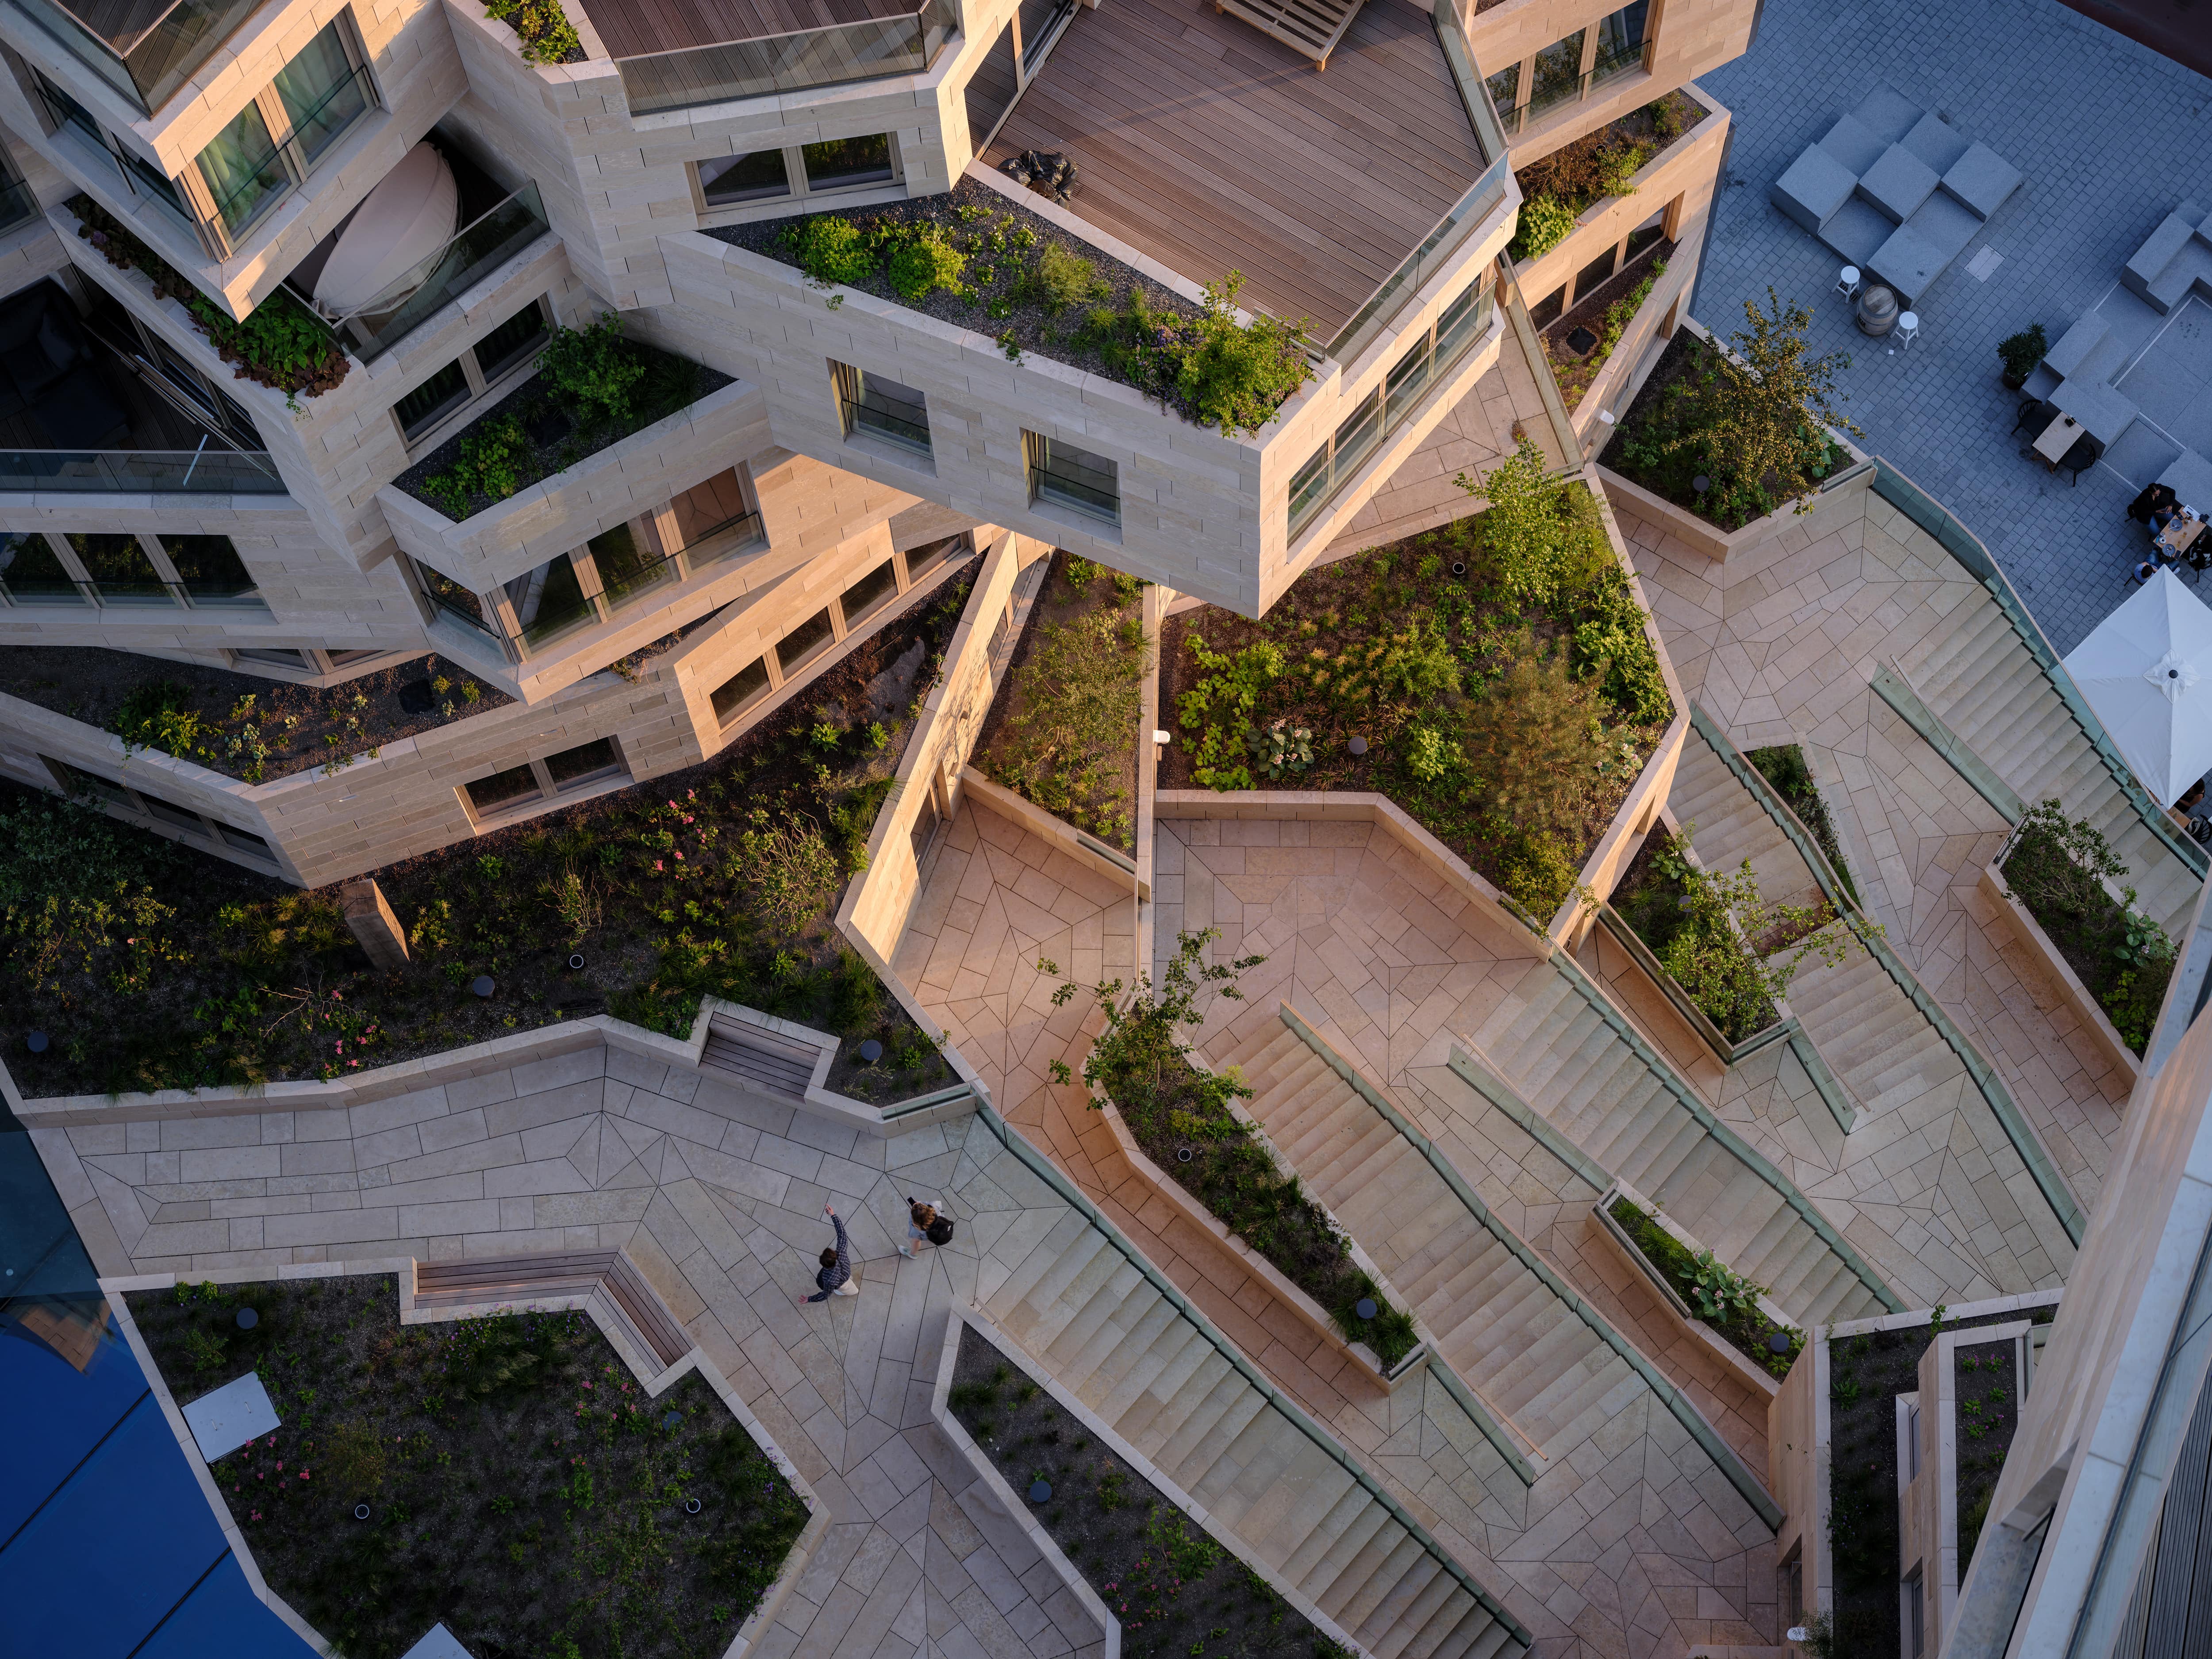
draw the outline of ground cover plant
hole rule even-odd
[[[1694,1315],[1754,1363],[1778,1377],[1786,1376],[1805,1340],[1802,1331],[1773,1323],[1759,1310],[1758,1299],[1768,1288],[1753,1283],[1718,1261],[1711,1250],[1692,1252],[1632,1200],[1621,1195],[1609,1207],[1609,1212],[1642,1254],[1668,1279]],[[1778,1352],[1770,1343],[1777,1333],[1787,1339],[1788,1347]]]
[[[1829,430],[1860,431],[1840,410],[1835,377],[1850,363],[1845,353],[1808,356],[1808,310],[1781,302],[1771,289],[1766,312],[1746,301],[1747,328],[1732,335],[1733,353],[1710,346],[1686,329],[1678,331],[1605,449],[1603,464],[1642,487],[1724,529],[1735,529],[1787,505],[1806,513],[1823,479],[1849,463],[1849,453],[1830,438]]]
[[[200,764],[251,784],[312,769],[332,772],[375,756],[380,746],[506,705],[513,700],[433,653],[324,688],[268,679],[210,666],[175,663],[93,647],[20,647],[0,654],[0,692],[112,732],[131,750],[153,750]],[[161,793],[157,776],[137,777],[127,764],[120,776]]]
[[[2117,902],[2105,883],[2123,883],[2129,872],[2094,825],[2067,817],[2059,801],[2051,799],[2028,811],[2000,868],[2005,881],[2087,990],[2106,1011],[2121,1037],[2139,1056],[2146,1050],[2178,956],[2174,942],[2137,908],[2136,890],[2124,885]]]
[[[1527,443],[1480,480],[1459,480],[1489,500],[1488,510],[1308,572],[1257,622],[1210,605],[1170,618],[1162,629],[1162,710],[1175,709],[1181,736],[1163,753],[1161,787],[1381,791],[1542,921],[1553,915],[1662,734],[1673,708],[1638,607],[1586,488],[1550,479],[1541,453]]]
[[[64,204],[80,222],[79,235],[117,268],[140,270],[152,280],[155,298],[174,298],[185,307],[198,330],[210,339],[222,360],[234,366],[235,378],[252,380],[283,392],[295,409],[298,394],[318,395],[342,383],[349,369],[349,359],[322,322],[282,289],[271,293],[243,320],[233,319],[88,196],[81,193]]]
[[[977,745],[975,762],[984,775],[1077,827],[1129,853],[1135,852],[1136,772],[1142,681],[1147,650],[1141,627],[1141,581],[1060,550],[1053,554],[1051,568]]]
[[[1301,346],[1304,324],[1263,315],[1241,325],[1232,314],[1243,279],[1233,270],[1206,289],[1205,302],[1194,304],[986,186],[963,179],[951,191],[882,207],[718,228],[707,234],[798,269],[821,287],[848,286],[994,337],[1010,360],[1031,351],[1102,374],[1158,398],[1189,420],[1231,434],[1255,434],[1313,373]]]
[[[1678,836],[1656,830],[1633,859],[1609,902],[1691,1000],[1731,1042],[1741,1042],[1778,1020],[1776,1006],[1808,957],[1816,955],[1830,966],[1841,964],[1853,937],[1851,927],[1823,900],[1809,905],[1769,900],[1760,893],[1748,860],[1734,873],[1700,869],[1686,856],[1692,825]]]
[[[542,350],[535,373],[493,407],[398,477],[398,487],[459,522],[571,466],[732,383],[732,377],[685,357],[623,337],[621,319],[607,313],[585,330],[558,328]]]
[[[651,1400],[585,1313],[536,1311],[402,1328],[394,1278],[377,1275],[130,1292],[127,1302],[167,1385],[180,1405],[250,1371],[258,1375],[282,1419],[277,1431],[210,1463],[214,1482],[269,1583],[348,1659],[396,1659],[440,1620],[480,1659],[714,1659],[762,1600],[807,1521],[807,1509],[777,1468],[696,1372]],[[236,1324],[244,1307],[258,1316],[250,1331]]]
[[[1106,1022],[1080,1073],[1093,1110],[1112,1103],[1146,1155],[1251,1248],[1269,1261],[1328,1314],[1348,1340],[1365,1342],[1389,1370],[1419,1344],[1411,1317],[1393,1305],[1351,1256],[1350,1241],[1230,1107],[1254,1093],[1235,1070],[1217,1073],[1196,1065],[1182,1032],[1202,1024],[1201,994],[1239,998],[1236,976],[1265,958],[1252,957],[1218,964],[1206,959],[1215,930],[1182,933],[1158,985],[1142,974],[1133,988],[1119,980],[1089,988]],[[1053,998],[1058,1007],[1079,993],[1073,981],[1063,981]],[[1076,1080],[1065,1061],[1053,1061],[1053,1079],[1065,1085]],[[1058,979],[1058,964],[1041,959],[1039,971]],[[1363,1319],[1357,1308],[1364,1299],[1375,1304],[1375,1316]]]
[[[1823,799],[1819,792],[1799,744],[1769,746],[1750,750],[1745,757],[1782,798],[1814,838],[1854,904],[1863,905]]]
[[[842,1037],[827,1086],[870,1100],[898,1099],[954,1081],[933,1034],[920,1030],[830,922],[846,880],[854,872],[965,600],[969,583],[958,575],[935,599],[864,642],[766,721],[702,765],[608,793],[374,872],[411,945],[409,966],[390,976],[373,969],[343,922],[336,887],[301,891],[119,823],[94,808],[0,782],[0,1027],[19,1085],[31,1097],[332,1077],[586,1015],[609,1013],[669,1035],[688,1036],[702,996],[723,997]],[[38,1028],[52,1039],[45,1054],[27,1053],[23,1034]],[[884,1045],[872,1066],[856,1054],[869,1037]],[[472,994],[478,975],[493,980],[492,996]]]
[[[1101,1443],[971,1327],[962,1333],[948,1403],[955,1416],[1016,1493],[1026,1494],[1038,1479],[1047,1482],[1052,1495],[1034,1510],[1056,1544],[1121,1625],[1121,1652],[1130,1659],[1350,1659],[1345,1650],[1322,1634],[1120,1455]]]
[[[1835,1581],[1835,1605],[1820,1659],[1912,1659],[1901,1653],[1898,1585],[1901,1570],[1896,1395],[1917,1390],[1917,1365],[1929,1342],[1943,1330],[1972,1328],[2019,1318],[2009,1313],[1948,1322],[1939,1306],[1928,1323],[1830,1340],[1831,1498],[1828,1527]],[[1986,1392],[2011,1373],[2008,1359],[2000,1371],[1988,1365],[1989,1346],[1966,1348],[1978,1359],[1978,1370],[1960,1374],[1961,1437],[1960,1443],[1961,1577],[1965,1573],[1969,1476],[1986,1478],[1992,1489],[2009,1445],[2013,1419],[2001,1419]],[[1967,1437],[1962,1397],[1971,1390],[1982,1394],[1984,1435]],[[2035,1323],[2049,1323],[2054,1310],[2040,1307],[2026,1315]]]
[[[1546,328],[1541,336],[1563,399],[1571,410],[1575,409],[1618,347],[1626,330],[1668,269],[1667,253],[1672,244],[1655,244],[1645,259],[1605,283],[1589,296],[1577,301],[1575,309]],[[1577,352],[1571,342],[1574,335],[1586,329],[1595,339],[1586,351]]]
[[[490,17],[507,23],[519,36],[520,54],[526,63],[559,64],[584,61],[586,54],[578,33],[558,0],[487,0],[486,11]]]
[[[1680,91],[1674,91],[1516,171],[1523,201],[1510,254],[1516,262],[1537,258],[1571,234],[1580,214],[1605,198],[1634,193],[1633,175],[1704,118],[1705,109]]]

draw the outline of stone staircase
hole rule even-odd
[[[1978,590],[1912,642],[1896,659],[1896,668],[1924,703],[2030,807],[2049,797],[2059,799],[2069,816],[2093,823],[2125,864],[2145,909],[2175,937],[2181,937],[2201,886],[2196,872],[2147,825],[2081,729],[2034,656],[2026,649],[1994,597]]]
[[[984,1312],[1115,1432],[1142,1454],[1376,1659],[1522,1659],[1528,1638],[1456,1571],[1437,1544],[1417,1531],[1229,1357],[1229,1352],[1133,1265],[1100,1227],[1071,1208],[1050,1222],[1000,1285],[978,1297]]]
[[[1830,1226],[1780,1171],[1714,1117],[1564,959],[1536,963],[1469,1039],[1478,1055],[1555,1129],[1605,1171],[1638,1189],[1723,1261],[1769,1289],[1773,1300],[1802,1327],[1881,1312],[1885,1304]]]

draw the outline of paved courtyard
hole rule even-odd
[[[2052,340],[2116,283],[2127,258],[2182,200],[2204,201],[2212,171],[2212,82],[2051,0],[1935,0],[1921,7],[1769,0],[1753,51],[1699,82],[1735,113],[1733,143],[1692,310],[1722,335],[1742,325],[1744,301],[1776,291],[1814,308],[1814,349],[1853,354],[1841,384],[1869,447],[1885,454],[1960,516],[1995,552],[2057,648],[2066,653],[2126,596],[2125,576],[2143,544],[2123,511],[2135,487],[2109,464],[2081,476],[2078,489],[2018,454],[2025,437],[2008,434],[2018,401],[1999,384],[1996,342],[2038,320]],[[1766,190],[1800,151],[1881,80],[1992,148],[2025,173],[2025,183],[1921,302],[1922,338],[1902,353],[1858,334],[1833,286],[1837,261],[1818,241],[1770,205]]]

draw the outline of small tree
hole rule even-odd
[[[1481,532],[1498,564],[1501,588],[1514,600],[1552,611],[1580,594],[1609,560],[1609,550],[1587,491],[1574,489],[1550,477],[1542,452],[1524,435],[1513,453],[1478,478],[1462,471],[1455,480],[1463,490],[1489,501],[1489,509],[1480,516]]]
[[[1784,997],[1805,958],[1816,953],[1830,967],[1842,963],[1852,935],[1850,923],[1819,905],[1805,906],[1771,902],[1761,894],[1748,860],[1733,874],[1706,871],[1691,864],[1682,853],[1694,826],[1685,826],[1679,838],[1654,855],[1658,871],[1680,884],[1689,900],[1690,921],[1657,953],[1662,964],[1726,1036],[1738,1042],[1772,1021],[1774,1001]],[[1785,941],[1763,957],[1756,953],[1757,942],[1778,934]]]
[[[1199,1071],[1188,1060],[1192,1047],[1181,1032],[1203,1025],[1200,992],[1211,986],[1219,996],[1241,1001],[1237,976],[1266,959],[1258,954],[1219,964],[1205,961],[1206,946],[1219,935],[1216,928],[1182,933],[1158,986],[1140,971],[1133,988],[1120,978],[1094,986],[1093,994],[1108,1023],[1085,1060],[1081,1075],[1095,1111],[1113,1099],[1131,1117],[1166,1109],[1199,1119],[1226,1115],[1226,1101],[1253,1094],[1235,1075]],[[1063,980],[1052,996],[1054,1008],[1064,1006],[1080,988],[1071,980]],[[1055,1082],[1071,1083],[1074,1074],[1063,1061],[1050,1063]],[[1056,963],[1040,958],[1038,971],[1057,979],[1060,974]]]

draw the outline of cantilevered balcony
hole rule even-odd
[[[130,104],[149,115],[194,75],[257,9],[258,0],[10,0],[17,10],[34,22],[84,67],[109,84]]]

